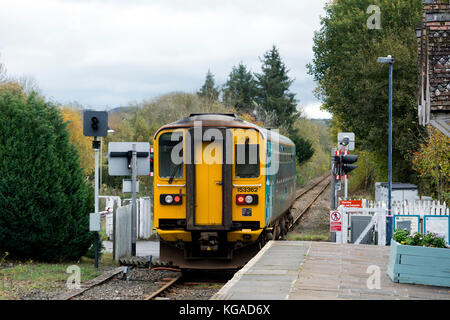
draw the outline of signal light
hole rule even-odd
[[[246,204],[249,205],[253,205],[258,204],[258,195],[254,194],[240,194],[236,196],[236,202],[238,205],[242,205]]]
[[[108,111],[102,111],[84,110],[83,115],[83,133],[85,136],[102,137],[107,136],[108,130]]]
[[[344,175],[348,174],[348,173],[357,168],[357,165],[351,164],[358,160],[358,156],[356,155],[343,155],[341,160],[342,164],[341,170],[341,174]]]
[[[357,165],[352,164],[358,160],[358,156],[356,155],[348,155],[350,154],[339,155],[342,153],[339,151],[337,151],[335,156],[332,156],[333,165],[332,168],[333,174],[338,180],[342,177],[340,176],[344,176],[348,175],[348,173],[357,168]],[[345,153],[347,152],[346,150]]]
[[[181,197],[179,195],[175,195],[177,196],[174,196],[173,200],[175,203],[179,203],[181,201]]]
[[[150,164],[150,171],[149,176],[153,176],[154,174],[154,155],[153,148],[150,148],[150,160],[149,158]]]
[[[94,117],[91,118],[91,128],[94,130],[98,130],[98,126],[99,122],[98,118],[94,116]]]

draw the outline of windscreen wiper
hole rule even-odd
[[[174,178],[176,174],[179,170],[180,166],[180,164],[176,165],[175,164],[174,168],[173,168],[171,173],[170,176],[168,183],[170,184],[172,183]]]

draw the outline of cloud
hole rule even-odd
[[[330,119],[332,115],[328,112],[320,109],[322,103],[318,102],[314,102],[303,107],[304,115],[305,113],[307,117],[311,119]]]
[[[296,79],[292,87],[302,104],[317,102],[311,91],[315,87],[312,78],[306,74],[305,64],[312,60],[312,33],[320,27],[319,16],[323,11],[325,0],[317,1],[212,1],[201,0],[185,2],[180,0],[164,1],[151,1],[137,0],[125,1],[113,0],[107,1],[3,0],[0,15],[0,48],[1,58],[12,75],[30,74],[35,78],[45,94],[61,102],[76,101],[97,108],[111,107],[173,91],[193,92],[201,86],[208,68],[214,73],[218,84],[224,83],[232,66],[242,61],[255,72],[260,72],[260,57],[274,44],[278,46],[283,59],[290,70],[290,76]]]

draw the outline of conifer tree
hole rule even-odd
[[[206,77],[205,82],[197,94],[201,97],[205,98],[210,102],[214,102],[218,100],[219,95],[219,91],[217,87],[215,87],[215,83],[214,76],[209,69],[206,75]]]
[[[279,128],[284,128],[287,132],[291,133],[293,129],[293,125],[299,114],[297,110],[297,102],[295,98],[295,94],[288,90],[293,82],[288,75],[288,70],[281,58],[277,48],[274,46],[266,52],[261,60],[262,64],[262,73],[255,75],[257,82],[257,101],[260,107],[267,117],[273,118],[273,125]]]
[[[257,92],[256,83],[254,78],[252,74],[242,62],[237,66],[233,66],[232,70],[225,85],[223,90],[224,96],[224,101],[227,106],[234,108],[238,112],[250,112],[254,110],[254,104],[256,97]]]
[[[87,251],[93,240],[93,236],[89,231],[89,214],[93,201],[89,200],[90,195],[89,188],[85,181],[76,148],[69,142],[69,134],[60,112],[56,106],[33,93],[27,94],[21,90],[0,90],[0,252],[8,251],[13,256],[45,261],[77,260]]]

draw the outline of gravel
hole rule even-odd
[[[206,283],[202,284],[178,284],[171,288],[165,293],[162,296],[171,300],[207,300],[211,298],[214,294],[220,290],[220,288],[226,283]]]
[[[325,231],[329,232],[329,217],[331,197],[330,193],[331,191],[330,186],[328,186],[321,195],[304,215],[300,218],[299,223],[297,226],[296,231],[307,232],[321,232]]]
[[[288,233],[287,238],[291,240],[321,240],[325,241],[329,240],[330,235],[329,228],[329,216],[331,196],[331,187],[328,186],[310,208],[301,217],[292,231]],[[314,189],[302,196],[296,204],[299,211],[303,209],[316,196],[318,191],[329,181],[326,180],[321,183]],[[313,180],[311,183],[318,182],[322,177]]]
[[[164,278],[175,278],[179,272],[169,271],[142,269],[137,268],[130,270],[129,280],[124,280],[122,274],[118,274],[112,279],[104,283],[94,287],[88,290],[82,294],[73,298],[73,300],[142,300],[165,284],[162,284]]]

